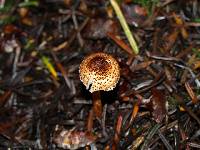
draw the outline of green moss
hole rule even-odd
[[[200,18],[196,18],[192,20],[194,21],[192,22],[200,23]]]
[[[200,58],[200,51],[196,48],[192,48],[193,53],[196,54],[196,57]]]
[[[15,1],[13,0],[6,0],[4,6],[3,4],[0,8],[0,15],[2,13],[6,13],[10,11],[14,5]]]
[[[1,18],[0,22],[0,26],[14,22],[17,18],[18,17],[12,16],[5,16]]]
[[[160,0],[133,0],[133,2],[141,5],[142,6],[147,8],[149,16],[150,15],[151,15],[153,10],[156,5],[158,5],[159,1]]]
[[[169,105],[169,110],[171,110],[175,109],[178,105],[178,104],[175,98],[171,96],[169,96],[168,98],[167,96],[167,100]]]
[[[24,2],[21,2],[19,5],[19,7],[37,7],[39,5],[39,1],[37,0],[24,0]]]

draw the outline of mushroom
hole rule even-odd
[[[80,79],[86,87],[87,91],[88,90],[92,93],[93,99],[93,106],[94,112],[97,117],[100,117],[102,112],[102,107],[100,95],[100,91],[109,91],[116,87],[116,85],[120,77],[120,69],[117,61],[110,55],[102,52],[97,52],[99,53],[94,53],[88,56],[81,62],[79,70],[80,78]]]

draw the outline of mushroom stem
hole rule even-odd
[[[92,93],[93,103],[93,110],[96,117],[100,118],[102,115],[102,104],[101,100],[100,91],[96,91]]]

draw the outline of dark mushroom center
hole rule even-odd
[[[87,67],[89,70],[89,71],[94,72],[99,75],[104,76],[108,75],[107,74],[107,71],[110,69],[111,65],[110,66],[109,62],[106,61],[106,58],[98,56],[93,58],[92,58],[88,64]]]

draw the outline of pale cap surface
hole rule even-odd
[[[105,91],[109,91],[113,89],[116,85],[120,77],[120,69],[117,61],[110,55],[105,53],[99,52],[100,53],[95,53],[88,56],[81,62],[79,70],[80,75],[80,79],[86,87],[92,93],[96,91],[100,91],[101,90]]]

